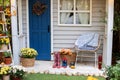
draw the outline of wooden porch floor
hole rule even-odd
[[[76,68],[74,69],[69,68],[69,66],[66,68],[61,68],[63,67],[59,68],[52,68],[52,66],[54,62],[52,61],[35,61],[35,63],[34,67],[23,67],[25,70],[26,71],[30,73],[38,73],[53,74],[57,74],[68,75],[72,76],[70,75],[86,75],[84,76],[91,75],[100,76],[104,76],[103,73],[105,72],[94,67],[94,64],[89,63],[91,64],[83,63],[85,64],[81,63],[76,64]],[[20,66],[19,64],[18,66]]]

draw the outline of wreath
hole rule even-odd
[[[41,3],[38,1],[34,4],[33,3],[33,7],[32,12],[37,15],[40,15],[46,10],[47,6],[45,4]]]

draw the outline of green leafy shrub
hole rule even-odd
[[[111,80],[120,80],[120,63],[119,63],[114,66],[110,66],[106,67],[106,73],[107,77]]]

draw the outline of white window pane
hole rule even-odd
[[[88,13],[76,13],[76,24],[90,24],[90,14]]]
[[[60,10],[73,10],[74,6],[74,4],[73,0],[60,0]]]
[[[60,15],[60,24],[73,24],[73,20],[74,18],[73,13],[63,12],[61,12]]]
[[[90,0],[76,0],[76,10],[90,10]]]

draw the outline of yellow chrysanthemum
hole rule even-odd
[[[37,51],[35,49],[31,48],[22,48],[21,51],[21,56],[24,57],[32,58],[36,56],[37,55],[38,55]]]
[[[0,38],[0,44],[9,44],[10,43],[10,39],[8,38]]]
[[[8,66],[5,66],[0,69],[0,74],[3,75],[9,74],[9,71],[12,69]]]
[[[90,76],[88,76],[87,80],[99,80],[97,78]]]

